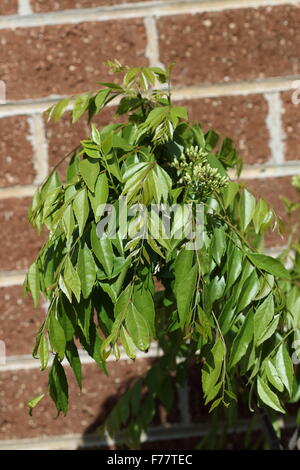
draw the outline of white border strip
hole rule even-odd
[[[21,355],[17,356],[6,356],[6,364],[0,365],[0,373],[9,371],[39,369],[40,363],[38,359],[34,359],[31,355]],[[163,352],[155,343],[151,344],[147,353],[139,351],[136,352],[136,359],[151,359],[161,357],[163,354]],[[95,364],[95,360],[89,356],[86,351],[80,350],[79,353],[80,359],[82,364]],[[119,361],[132,361],[125,352],[123,348],[120,348],[120,352],[121,352]],[[105,362],[115,362],[115,358],[112,353]],[[62,363],[65,366],[69,366],[68,360],[64,359]],[[50,367],[53,358],[51,358],[48,367]]]
[[[84,449],[107,446],[116,444],[116,441],[109,439],[100,439],[97,435],[93,434],[81,435],[83,434],[67,434],[69,435],[51,436],[34,438],[7,440],[0,440],[0,450],[75,450],[79,448]],[[186,439],[196,437],[200,438],[208,433],[209,427],[209,422],[199,424],[192,424],[188,425],[182,424],[170,424],[167,426],[160,426],[150,427],[147,433],[142,434],[141,438],[141,442],[147,442],[166,441],[176,439]],[[227,433],[238,433],[245,432],[249,429],[250,421],[245,419],[237,421],[236,425],[232,426],[227,429]],[[281,418],[279,425],[282,428],[293,428],[296,424],[295,419],[291,418]],[[251,423],[252,430],[261,429],[261,424],[258,419],[255,423]],[[217,432],[222,432],[221,426]]]
[[[159,17],[164,16],[202,13],[209,12],[219,12],[232,9],[252,8],[285,5],[299,5],[298,0],[193,0],[186,1],[180,0],[161,1],[120,5],[109,7],[102,7],[87,9],[74,9],[55,12],[31,14],[23,16],[19,16],[13,15],[0,18],[0,29],[11,28],[17,28],[39,27],[49,25],[76,24],[84,22],[88,22],[142,18],[153,16]]]

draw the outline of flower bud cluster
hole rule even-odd
[[[172,166],[176,168],[180,184],[184,184],[188,186],[188,195],[191,199],[196,200],[205,201],[214,193],[218,192],[228,184],[228,177],[225,176],[221,176],[217,168],[211,167],[207,159],[208,153],[206,150],[197,146],[191,146],[185,150],[185,151],[177,160],[176,156],[173,161]]]

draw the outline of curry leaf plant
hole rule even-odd
[[[106,375],[106,361],[111,354],[118,360],[122,351],[132,360],[154,347],[161,352],[151,368],[130,387],[113,408],[101,429],[112,437],[123,440],[128,446],[138,447],[141,434],[152,423],[158,401],[169,411],[175,402],[174,384],[183,385],[187,379],[189,364],[196,363],[199,369],[199,396],[193,399],[204,398],[209,410],[222,406],[227,407],[242,394],[248,396],[249,406],[266,406],[285,414],[285,403],[294,393],[294,378],[290,352],[289,333],[298,329],[300,324],[285,322],[291,315],[279,285],[290,276],[281,261],[263,254],[261,239],[266,229],[276,227],[277,218],[264,199],[257,200],[244,185],[235,181],[232,175],[241,173],[241,162],[230,138],[221,139],[213,130],[204,133],[200,124],[189,121],[186,108],[172,102],[170,79],[172,66],[165,70],[155,67],[126,68],[116,61],[108,64],[121,78],[115,83],[100,83],[99,90],[64,99],[47,110],[49,119],[58,121],[64,113],[70,113],[73,123],[85,114],[91,126],[91,134],[63,159],[69,158],[66,176],[62,182],[55,168],[34,195],[28,219],[39,232],[45,225],[49,236],[28,272],[25,285],[37,305],[41,296],[48,300],[48,312],[37,334],[33,355],[40,360],[42,371],[49,367],[48,391],[27,403],[31,411],[48,392],[56,405],[58,414],[68,412],[68,385],[63,360],[68,361],[80,389],[82,385],[81,364],[78,348],[86,351]],[[111,124],[101,127],[94,125],[94,117],[111,103],[115,105],[115,118]]]

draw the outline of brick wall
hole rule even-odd
[[[290,185],[290,176],[300,173],[300,107],[291,103],[294,81],[300,78],[300,37],[298,33],[300,18],[300,2],[293,0],[149,0],[0,0],[0,79],[6,83],[6,103],[0,106],[0,218],[1,228],[0,261],[0,339],[5,341],[8,355],[6,365],[0,367],[0,448],[74,448],[78,445],[92,447],[96,444],[90,434],[109,408],[124,386],[124,380],[131,380],[147,368],[156,354],[151,349],[147,359],[140,359],[134,363],[124,360],[110,366],[111,376],[106,379],[100,376],[95,366],[83,355],[85,380],[84,392],[80,397],[71,379],[71,409],[68,417],[54,420],[54,407],[47,401],[29,419],[24,402],[43,389],[47,376],[38,371],[38,362],[30,358],[33,342],[32,335],[44,313],[45,306],[33,310],[30,298],[23,298],[21,286],[25,271],[37,252],[41,242],[27,222],[26,213],[33,193],[50,169],[68,149],[89,131],[83,123],[72,126],[65,120],[56,125],[46,123],[42,113],[57,97],[92,89],[99,79],[108,78],[101,62],[115,57],[130,65],[143,64],[159,65],[176,61],[174,99],[188,106],[191,117],[200,121],[208,129],[211,125],[224,135],[233,136],[244,158],[245,168],[243,175],[253,191],[264,196],[283,215],[282,208],[278,200],[279,193],[291,198],[297,197]],[[173,439],[182,449],[186,444],[181,439],[189,437],[194,439],[206,432],[200,416],[188,407],[188,389],[179,391],[176,417],[161,417],[147,438],[152,442]],[[195,391],[192,401],[197,400],[197,373],[191,384]],[[108,109],[101,119],[103,124],[109,120],[112,110]],[[269,241],[270,248],[283,242],[273,237]],[[167,419],[170,425],[166,431],[162,426]]]

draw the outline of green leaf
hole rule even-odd
[[[73,205],[69,204],[66,209],[63,215],[62,219],[65,230],[68,238],[72,237],[75,225],[75,221],[73,211],[72,206]]]
[[[109,278],[113,273],[114,261],[115,256],[113,251],[113,247],[110,239],[104,234],[100,240],[96,234],[96,230],[92,230],[91,239],[92,249],[95,255],[101,264]]]
[[[110,92],[110,90],[108,89],[103,89],[98,92],[95,98],[96,111],[99,112],[100,110],[103,106],[106,99]]]
[[[133,304],[130,304],[127,312],[125,321],[127,330],[137,348],[143,351],[147,350],[149,347],[149,331],[147,323],[140,312],[136,308]]]
[[[270,359],[266,363],[265,368],[267,377],[269,382],[280,392],[281,392],[285,389],[284,388],[283,384],[280,378],[276,369]]]
[[[77,266],[77,271],[80,279],[82,294],[84,298],[88,298],[91,293],[95,283],[96,279],[96,267],[93,255],[86,244],[80,248],[78,257]]]
[[[155,325],[155,311],[153,299],[151,294],[149,290],[142,285],[138,286],[135,286],[133,293],[133,302],[138,311],[142,312],[143,316],[147,323],[150,335],[152,338],[156,338]]]
[[[58,416],[62,411],[66,417],[68,409],[68,385],[64,369],[58,359],[58,356],[56,355],[53,362],[49,375],[49,380],[48,384],[49,390],[50,395],[55,404],[57,409]]]
[[[136,358],[136,349],[133,341],[129,335],[128,334],[125,328],[124,329],[123,325],[120,331],[120,339],[123,347],[126,353],[129,358],[134,359]]]
[[[27,275],[27,279],[28,285],[32,295],[35,307],[37,307],[39,302],[40,291],[39,272],[38,267],[36,262],[32,263],[28,271]]]
[[[255,343],[256,345],[264,334],[265,334],[266,330],[273,319],[274,315],[274,303],[273,296],[271,293],[265,300],[258,308],[255,313],[254,318],[254,333]]]
[[[249,305],[253,300],[255,298],[260,286],[259,280],[255,271],[253,271],[249,277],[246,280],[242,288],[242,292],[241,292],[238,304],[238,308],[237,311],[239,312],[241,311]]]
[[[197,277],[197,265],[192,266],[194,256],[194,252],[191,250],[182,249],[178,256],[176,260],[174,269],[175,275],[175,280],[174,291],[176,298],[179,317],[180,323],[181,328],[183,329],[189,312],[191,307],[192,300],[194,296],[195,288]]]
[[[264,342],[268,339],[273,336],[273,335],[277,329],[280,317],[279,315],[276,315],[273,320],[269,325],[265,331],[265,333],[261,336],[256,345],[257,346],[261,345]]]
[[[224,229],[220,228],[216,228],[214,231],[211,246],[211,253],[217,265],[220,265],[222,258],[226,248],[226,237]]]
[[[107,177],[105,173],[101,173],[98,178],[95,186],[94,193],[89,193],[89,197],[94,214],[96,223],[98,222],[103,214],[105,209],[105,205],[107,202],[109,192],[108,183]]]
[[[41,364],[41,366],[40,370],[42,371],[46,369],[48,364],[49,359],[49,355],[48,344],[47,339],[44,334],[42,334],[41,339],[38,350],[39,352],[39,356]]]
[[[240,203],[240,226],[242,231],[245,231],[251,221],[253,217],[254,212],[256,203],[254,196],[246,189],[243,190]]]
[[[64,267],[64,271],[63,278],[65,283],[71,290],[74,294],[76,299],[79,303],[80,299],[81,291],[81,284],[80,279],[77,272],[74,268],[69,256],[67,256],[66,261]]]
[[[269,208],[268,204],[261,198],[260,198],[256,207],[255,210],[253,217],[253,223],[255,228],[255,232],[258,234],[262,227],[264,229],[271,223],[272,219],[272,213]]]
[[[210,408],[209,413],[211,413],[215,408],[219,406],[219,405],[222,401],[222,397],[220,398],[219,398],[213,402]]]
[[[242,270],[242,266],[243,256],[242,251],[238,248],[235,247],[232,255],[232,252],[228,255],[227,260],[227,275],[226,290],[228,291],[232,286],[238,278]]]
[[[241,358],[245,355],[249,345],[251,343],[253,336],[253,318],[254,314],[252,309],[246,316],[242,326],[239,332],[236,336],[231,347],[231,351],[229,363],[229,367],[231,368],[239,362]]]
[[[238,183],[232,182],[230,181],[223,191],[223,195],[225,208],[226,209],[232,204],[239,190],[239,186]]]
[[[49,337],[52,348],[58,355],[61,360],[64,358],[66,342],[64,331],[60,323],[56,317],[55,312],[51,312],[53,313],[50,315],[49,324]]]
[[[60,120],[61,117],[69,103],[71,98],[65,98],[57,103],[57,104],[51,107],[48,111],[48,120],[49,120],[53,117],[56,122]]]
[[[294,373],[293,366],[291,359],[287,350],[284,344],[281,344],[276,355],[276,369],[280,378],[282,382],[286,388],[290,396],[291,396],[293,388]]]
[[[257,380],[257,389],[258,395],[263,402],[270,407],[275,410],[282,413],[285,413],[285,410],[283,409],[277,396],[268,386],[262,379],[258,377]]]
[[[66,295],[61,295],[57,307],[57,311],[58,319],[64,331],[65,337],[67,342],[73,338],[75,332],[75,328],[77,323],[76,313],[72,304],[67,299]]]
[[[84,228],[89,214],[89,207],[87,193],[86,189],[82,189],[84,190],[79,191],[73,202],[73,208],[77,222],[78,222],[79,230],[80,237],[83,233]]]
[[[66,356],[69,363],[73,371],[80,390],[82,389],[82,380],[81,363],[78,352],[77,348],[73,340],[67,343],[66,348]]]
[[[99,163],[96,161],[93,162],[86,158],[79,162],[79,171],[84,181],[91,192],[94,192],[95,186],[96,181],[98,177],[100,169]]]
[[[114,314],[116,319],[117,319],[119,315],[125,317],[125,313],[126,314],[130,304],[132,295],[132,286],[128,285],[123,291],[118,298],[114,308]]]
[[[247,253],[247,256],[250,260],[256,267],[273,275],[281,278],[290,279],[290,274],[282,264],[279,260],[263,254],[255,253]]]
[[[29,408],[29,413],[31,417],[32,415],[32,411],[44,397],[45,395],[45,393],[43,393],[39,395],[27,402],[26,406]]]
[[[74,305],[77,314],[77,318],[78,324],[80,328],[83,333],[86,340],[88,343],[90,340],[90,333],[92,314],[92,306],[91,299],[90,297],[87,299],[81,299],[80,303]]]
[[[202,385],[205,396],[207,396],[209,401],[213,399],[218,392],[216,388],[214,397],[209,395],[212,389],[216,384],[219,378],[221,372],[225,354],[225,346],[221,338],[218,338],[211,351],[207,357],[203,366],[202,371]]]
[[[203,309],[199,306],[198,307],[198,316],[200,329],[200,333],[205,337],[209,338],[211,342],[212,338],[212,329],[211,324],[209,318]]]
[[[89,104],[90,96],[89,94],[83,94],[77,96],[73,107],[72,118],[72,122],[75,123],[84,113],[87,109]]]

